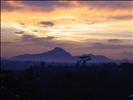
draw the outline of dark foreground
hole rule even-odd
[[[0,91],[2,99],[0,100],[133,100],[133,98],[129,98],[128,96],[133,93],[133,64],[125,63],[119,65],[115,64],[103,64],[87,66],[79,66],[75,65],[71,66],[49,66],[45,66],[45,64],[41,63],[41,64],[37,66],[33,66],[30,68],[23,70],[19,71],[7,70],[1,70],[1,89]]]

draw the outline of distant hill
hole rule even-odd
[[[113,62],[113,60],[107,57],[102,55],[97,55],[89,54],[87,55],[91,57],[91,60],[88,62],[93,63],[106,63]]]
[[[56,62],[75,62],[80,59],[79,58],[78,56],[72,56],[71,53],[70,53],[63,49],[58,47],[55,48],[49,51],[38,54],[27,54],[15,56],[11,58],[11,60],[24,61],[41,61]],[[89,62],[94,63],[101,63],[106,62],[104,63],[108,62],[112,62],[114,60],[107,58],[108,57],[102,55],[98,55],[88,54],[91,58],[91,61]]]

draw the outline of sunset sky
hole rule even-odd
[[[1,4],[1,53],[2,57],[11,57],[17,55],[31,53],[31,54],[44,52],[50,50],[55,47],[59,47],[63,48],[69,52],[73,55],[89,54],[104,55],[111,58],[115,59],[119,59],[124,58],[133,59],[133,2],[131,1],[17,1],[2,1]]]

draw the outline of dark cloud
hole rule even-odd
[[[130,1],[79,1],[80,5],[81,4],[87,5],[91,7],[102,8],[104,7],[105,8],[120,9],[131,9],[132,7],[132,2]]]
[[[97,43],[92,43],[91,46],[92,48],[103,49],[133,49],[133,45],[123,45],[111,44]]]
[[[23,3],[29,5],[42,7],[49,8],[63,6],[61,7],[66,7],[70,6],[69,2],[65,2],[55,1],[23,1]]]
[[[2,41],[0,43],[2,45],[9,45],[13,43],[14,42]]]
[[[132,2],[130,1],[77,1],[77,3],[90,6],[95,7],[99,7],[97,8],[101,7],[103,8],[104,7],[113,8],[117,9],[115,8],[120,8],[124,9],[128,8],[128,9],[132,8]],[[66,7],[73,6],[71,1],[66,1],[62,2],[58,1],[25,1],[22,3],[29,5],[38,6],[43,8],[44,6],[45,10],[47,7],[47,9],[51,9],[55,7]]]
[[[47,36],[45,39],[51,40],[55,38],[54,36]]]
[[[48,26],[52,27],[52,26],[56,25],[52,22],[50,21],[44,21],[40,22],[40,24],[47,27]]]
[[[20,25],[24,26],[25,24],[23,22],[19,22],[20,24]]]
[[[20,44],[19,42],[5,41],[1,41],[0,43],[3,49],[4,48],[14,46],[16,47],[17,45],[17,47],[21,45]]]
[[[32,46],[40,48],[41,47],[50,47],[48,48],[55,47],[60,46],[60,47],[64,46],[65,43],[61,43],[60,41],[54,39],[58,37],[49,36],[45,37],[38,37],[31,35],[24,35],[22,36],[20,41],[22,41],[20,42],[26,45],[24,46]]]
[[[38,32],[38,30],[33,30],[33,32]]]
[[[37,38],[33,35],[22,35],[21,40],[22,42],[33,41],[37,39],[39,38]]]
[[[120,20],[132,19],[133,17],[132,13],[131,15],[128,15],[124,16],[126,15],[121,16],[109,17],[107,18],[111,19]]]
[[[21,40],[23,42],[33,42],[34,44],[34,42],[38,43],[42,43],[49,40],[54,40],[52,39],[57,38],[52,36],[42,37],[37,37],[33,35],[22,35]]]
[[[35,8],[36,10],[36,8],[40,10],[46,11],[50,11],[54,9],[56,7],[69,7],[70,6],[70,2],[66,2],[54,1],[39,1],[35,0],[37,1],[31,0],[22,0],[21,3],[23,5],[25,5],[26,8],[26,6],[30,8],[31,7]],[[2,1],[2,5],[1,3],[2,7],[1,6],[2,10],[8,10],[6,11],[10,10],[23,9],[24,7],[24,6],[20,6],[10,5],[10,3],[6,1]],[[19,2],[19,3],[21,2],[17,1],[15,2]]]
[[[4,1],[1,1],[1,10],[8,11],[12,11],[18,9],[16,10],[20,9],[24,9],[23,8],[22,6],[18,6],[10,4],[11,3],[7,0],[7,1],[2,0]]]
[[[38,46],[43,47],[41,46],[45,47],[43,46],[48,47],[72,47],[70,46],[74,47],[77,45],[72,41],[62,41],[56,40],[54,39],[59,37],[50,36],[44,37],[37,37],[33,35],[24,35],[22,36],[20,41],[24,44],[26,45],[24,46],[30,46],[28,45],[33,46]]]
[[[20,32],[15,32],[15,34],[24,34],[24,31],[18,31]]]
[[[10,4],[9,3],[5,1],[1,1],[1,9],[3,10],[7,10],[16,9],[14,7],[10,6]]]
[[[29,0],[25,1],[27,0],[22,0],[21,3],[26,6],[28,7],[32,7],[39,8],[39,10],[46,11],[54,10],[54,8],[59,7],[66,7],[66,8],[71,6],[75,6],[72,3],[72,1],[39,1]],[[75,1],[78,3],[82,5],[89,6],[89,7],[104,8],[102,7],[106,8],[119,9],[119,8],[122,9],[131,9],[132,7],[132,2],[130,1]],[[2,4],[2,10],[10,10],[21,9],[25,8],[23,6],[19,6],[11,5],[7,2],[6,1],[2,1],[1,6]]]
[[[112,43],[117,43],[124,42],[122,40],[118,39],[111,39],[107,40],[107,42]]]

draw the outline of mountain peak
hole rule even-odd
[[[52,50],[57,51],[65,51],[65,50],[59,47],[56,47]]]
[[[47,52],[48,55],[50,52],[51,56],[53,55],[60,56],[72,56],[70,53],[63,49],[59,47],[55,47],[55,48]]]

